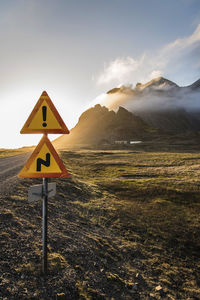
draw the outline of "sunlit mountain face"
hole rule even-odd
[[[78,144],[82,145],[87,144],[106,144],[115,143],[115,141],[124,140],[137,140],[143,138],[148,138],[150,129],[146,123],[139,117],[129,112],[124,108],[120,107],[116,112],[98,104],[84,112],[80,117],[78,122],[76,126],[72,129],[69,135],[64,135],[55,140],[54,143],[55,147],[60,148],[64,148],[70,144]]]

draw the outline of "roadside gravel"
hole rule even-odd
[[[17,175],[22,167],[23,167],[27,160],[30,155],[30,153],[24,153],[26,154],[22,154],[14,156],[4,158],[0,158],[0,194],[6,195],[10,193],[13,189],[14,187],[20,180],[17,176]]]

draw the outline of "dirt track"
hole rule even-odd
[[[0,194],[4,193],[4,194],[9,192],[10,191],[14,188],[14,184],[18,182],[19,179],[18,179],[17,175],[22,167],[23,167],[28,158],[30,154],[31,153],[25,153],[27,154],[22,154],[10,157],[2,158],[0,158]]]

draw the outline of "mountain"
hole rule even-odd
[[[200,79],[196,81],[188,87],[191,87],[189,88],[196,89],[200,89]]]
[[[177,137],[177,134],[183,136],[190,136],[200,132],[200,79],[188,86],[182,88],[170,80],[160,77],[152,80],[144,84],[137,83],[135,87],[122,85],[121,87],[113,89],[107,92],[102,102],[87,110],[81,115],[77,124],[71,131],[69,135],[64,135],[53,141],[56,148],[64,148],[69,145],[80,144],[106,144],[121,140],[147,140],[162,136],[164,138],[168,135]]]
[[[71,144],[95,144],[112,143],[117,140],[136,140],[147,137],[151,130],[140,117],[136,116],[128,111],[124,108],[120,107],[117,112],[111,111],[107,108],[98,104],[84,112],[80,117],[78,122],[76,126],[72,129],[69,135],[63,135],[54,141],[55,147],[59,148],[63,148]]]
[[[136,88],[123,86],[108,91],[102,103],[110,109],[117,110],[121,106],[125,108],[129,111],[142,118],[144,122],[150,126],[169,133],[183,133],[187,131],[200,131],[200,79],[188,86],[184,87],[180,87],[175,83],[163,77],[158,77],[144,84],[137,83],[135,87]]]
[[[133,90],[132,86],[126,86],[122,85],[122,86],[118,88],[114,88],[106,93],[109,95],[110,94],[121,93],[129,95],[139,95],[143,93],[150,92],[161,92],[172,89],[173,88],[179,88],[179,86],[175,83],[169,80],[162,77],[158,77],[144,84],[138,82]]]

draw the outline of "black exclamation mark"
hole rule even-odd
[[[43,122],[42,126],[44,127],[48,126],[47,125],[46,121],[45,123],[46,119],[47,111],[47,107],[46,106],[42,106],[42,111],[44,124]]]

